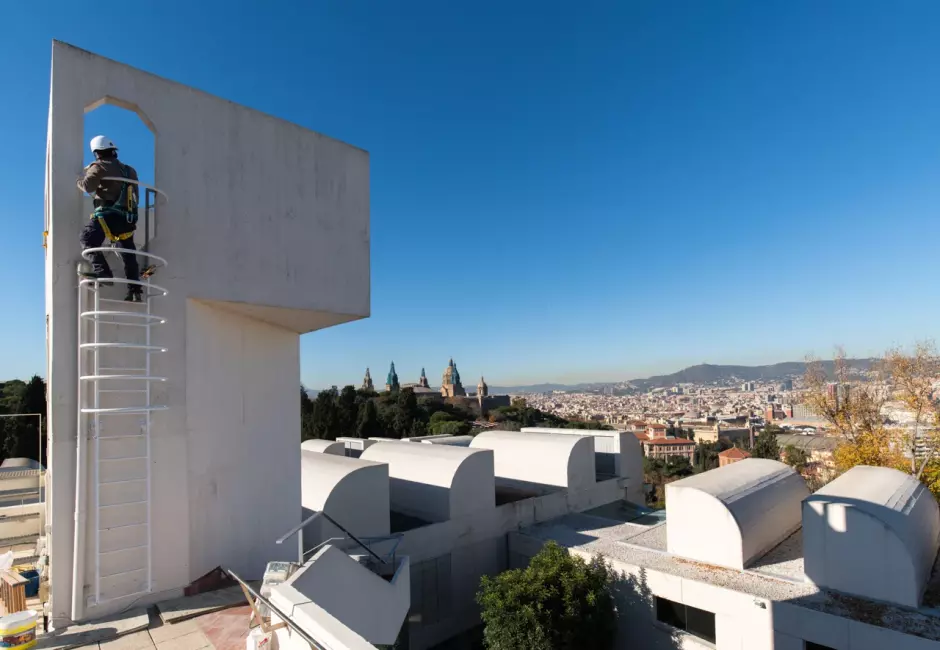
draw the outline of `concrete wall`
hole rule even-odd
[[[625,498],[626,486],[621,478],[594,483],[582,491],[561,490],[546,495],[513,502],[465,516],[407,531],[403,536],[397,552],[410,556],[412,569],[412,615],[409,636],[412,650],[425,650],[480,624],[479,610],[474,601],[481,575],[494,575],[508,568],[507,534],[520,528],[553,519],[572,512],[580,512]]]
[[[350,532],[358,537],[381,536],[388,535],[390,527],[389,492],[389,477],[387,465],[366,460],[308,451],[301,451],[301,488],[304,519],[317,511],[324,511]],[[304,531],[305,548],[310,548],[332,537],[344,536],[343,532],[322,518],[309,525]]]
[[[151,250],[171,263],[153,278],[170,292],[158,309],[168,322],[154,329],[154,344],[167,346],[167,354],[154,357],[153,372],[169,379],[154,391],[153,402],[170,408],[154,417],[151,432],[152,600],[176,593],[205,570],[231,561],[250,577],[260,577],[265,562],[284,555],[270,556],[272,540],[299,520],[299,410],[297,335],[369,315],[369,202],[368,153],[264,114],[57,42],[53,52],[46,167],[46,292],[50,457],[48,527],[51,551],[53,623],[63,625],[71,617],[76,475],[77,405],[76,264],[81,260],[78,235],[87,217],[75,180],[84,166],[84,113],[106,102],[134,110],[155,134],[155,183],[170,199],[157,205],[155,218],[159,225]],[[120,601],[81,612],[82,617],[100,616],[129,605]],[[89,568],[83,579],[86,594],[95,577]],[[205,368],[188,357],[201,354]],[[91,517],[93,501],[79,519]],[[117,286],[104,297],[121,297]],[[211,356],[198,350],[210,344]]]
[[[471,443],[471,449],[492,449],[495,456],[495,471],[498,478],[515,483],[565,487],[576,490],[584,489],[595,482],[594,439],[589,436],[575,436],[556,434],[535,434],[501,431],[487,431],[477,435]]]
[[[268,560],[284,556],[284,547],[275,545],[274,541],[298,522],[300,510],[300,461],[296,443],[301,426],[296,381],[299,376],[299,342],[296,334],[288,330],[191,300],[187,310],[186,399],[188,488],[190,580],[220,565],[251,575],[261,575]],[[169,542],[175,531],[165,525],[155,528],[155,551]],[[154,493],[159,496],[166,490],[165,477],[154,478]],[[172,511],[155,513],[155,521],[170,521]],[[174,562],[173,556],[163,558],[160,566]]]
[[[440,445],[396,442],[378,442],[363,452],[360,458],[388,464],[390,481],[390,498],[392,510],[430,522],[438,522],[491,509],[495,506],[495,491],[492,452]]]
[[[40,537],[44,528],[45,510],[45,504],[40,502],[34,502],[18,505],[9,505],[0,507],[0,540],[21,537]]]

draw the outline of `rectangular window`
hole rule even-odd
[[[804,641],[804,650],[837,650],[831,647],[816,643],[808,641]]]
[[[714,643],[716,639],[715,632],[715,619],[713,613],[679,603],[660,597],[656,597],[656,617],[658,621],[682,630],[707,641]]]

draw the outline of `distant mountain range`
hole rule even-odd
[[[619,392],[670,387],[682,383],[708,384],[741,381],[780,381],[799,377],[806,373],[807,362],[782,362],[770,365],[751,366],[700,364],[686,368],[671,374],[619,382],[594,382],[571,385],[556,383],[544,383],[529,385],[505,386],[489,386],[490,394],[527,393],[542,393],[554,391],[595,392],[612,389]],[[877,360],[869,359],[848,359],[847,363],[856,371],[866,371],[871,369]],[[833,370],[833,361],[823,361],[824,368],[831,374]],[[318,391],[308,389],[311,398],[315,397]],[[475,387],[467,387],[472,391]]]
[[[580,391],[598,391],[606,388],[647,390],[674,386],[681,383],[707,384],[712,383],[726,383],[736,381],[780,381],[799,377],[806,373],[807,362],[782,362],[778,364],[755,366],[701,364],[686,368],[672,374],[655,376],[643,379],[635,379],[623,382],[585,383],[570,385],[547,383],[524,386],[490,387],[490,392],[496,394],[523,392],[549,392],[555,390]],[[848,359],[847,363],[856,371],[866,371],[872,368],[876,359]],[[833,373],[833,361],[822,361],[823,365],[827,372]]]

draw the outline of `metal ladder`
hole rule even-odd
[[[152,374],[151,355],[167,351],[165,347],[153,344],[151,328],[167,321],[152,311],[152,301],[167,295],[167,290],[152,283],[149,276],[139,281],[116,278],[107,279],[119,288],[134,285],[142,288],[142,300],[138,303],[114,299],[102,280],[80,277],[78,289],[78,392],[79,408],[78,435],[92,445],[88,452],[88,518],[85,535],[91,535],[85,557],[95,565],[84,574],[94,579],[85,603],[97,605],[120,599],[139,596],[153,591],[151,509],[151,433],[152,415],[169,407],[153,404],[153,385],[167,379]],[[144,250],[132,251],[108,247],[83,250],[83,257],[89,259],[94,253],[117,254],[120,265],[121,254],[132,254],[156,269],[167,266],[166,260]]]

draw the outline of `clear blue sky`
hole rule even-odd
[[[299,0],[295,2],[133,2],[94,11],[77,2],[17,2],[5,7],[0,72],[5,92],[0,108],[5,158],[0,176],[0,264],[7,282],[0,325],[0,378],[44,372],[42,228],[44,155],[51,38],[60,39],[286,119],[367,149],[371,154],[372,318],[302,337],[302,379],[313,388],[359,381],[367,365],[380,383],[393,359],[403,381],[414,381],[423,365],[434,384],[452,354],[468,384],[484,373],[491,384],[619,379],[672,370],[694,363],[760,363],[828,353],[837,342],[857,356],[935,336],[940,307],[937,297],[940,188],[940,2],[924,1],[533,2],[379,2]],[[89,136],[100,130],[120,141],[123,157],[147,174],[150,147],[143,129],[116,110],[87,118]]]

